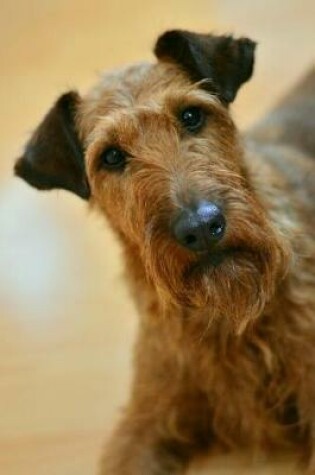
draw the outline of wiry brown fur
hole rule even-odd
[[[140,329],[135,358],[135,374],[130,402],[103,458],[102,475],[165,475],[182,473],[193,456],[206,451],[215,445],[223,448],[248,447],[261,450],[290,446],[296,447],[309,457],[308,472],[315,475],[315,262],[314,221],[315,144],[308,135],[315,116],[315,70],[306,79],[308,87],[303,84],[263,122],[241,139],[226,106],[217,95],[205,90],[201,81],[193,82],[179,66],[165,60],[154,64],[140,64],[110,74],[80,102],[76,118],[77,129],[85,151],[86,172],[91,192],[90,205],[105,214],[122,243],[126,261],[126,272],[140,315]],[[217,264],[202,261],[200,256],[178,245],[170,233],[170,223],[176,213],[193,199],[210,200],[220,204],[226,214],[227,232],[216,250],[220,258]],[[177,110],[185,105],[200,105],[207,113],[207,124],[198,135],[189,135],[179,126]],[[100,154],[108,146],[118,146],[131,156],[124,173],[107,172],[100,165]],[[290,124],[289,140],[286,131],[288,120]],[[300,106],[296,122],[292,118]]]

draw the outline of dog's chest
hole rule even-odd
[[[236,342],[225,338],[219,339],[209,339],[191,349],[191,355],[186,354],[191,373],[195,379],[194,384],[198,384],[202,392],[207,394],[212,428],[218,440],[228,446],[260,446],[258,447],[281,445],[285,443],[298,433],[296,429],[299,422],[299,417],[296,405],[296,390],[297,382],[289,368],[284,366],[276,347],[252,334],[252,338],[240,342]]]

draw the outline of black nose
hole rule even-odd
[[[221,209],[214,203],[204,201],[197,204],[196,208],[187,209],[183,210],[176,218],[172,226],[174,235],[177,241],[183,246],[189,249],[197,252],[208,250],[215,243],[222,239],[225,231],[226,221]]]

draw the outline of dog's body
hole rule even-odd
[[[102,470],[103,475],[166,475],[182,473],[193,456],[206,451],[215,445],[227,449],[239,446],[262,450],[287,446],[297,447],[308,457],[308,473],[315,473],[315,161],[315,70],[261,123],[254,128],[241,140],[229,115],[228,107],[241,84],[250,78],[252,72],[254,45],[251,41],[173,31],[162,36],[156,46],[157,64],[141,64],[107,75],[100,85],[83,99],[72,93],[63,96],[46,117],[32,138],[16,167],[16,173],[38,188],[66,188],[85,198],[107,216],[123,245],[129,282],[141,317],[139,338],[136,351],[134,383],[130,403],[103,459]]]

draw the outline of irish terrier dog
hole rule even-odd
[[[241,85],[251,78],[253,69],[255,44],[252,40],[175,30],[164,33],[155,44],[156,62],[137,64],[106,74],[99,85],[82,98],[75,92],[68,92],[57,101],[34,133],[15,167],[16,174],[39,189],[63,188],[77,194],[106,216],[123,247],[129,283],[140,315],[140,328],[135,357],[135,372],[130,402],[103,458],[101,471],[105,475],[176,475],[184,472],[192,458],[215,447],[230,449],[237,447],[265,450],[294,446],[306,458],[308,473],[315,474],[315,184],[315,69],[260,123],[241,138],[230,115],[229,107]]]

